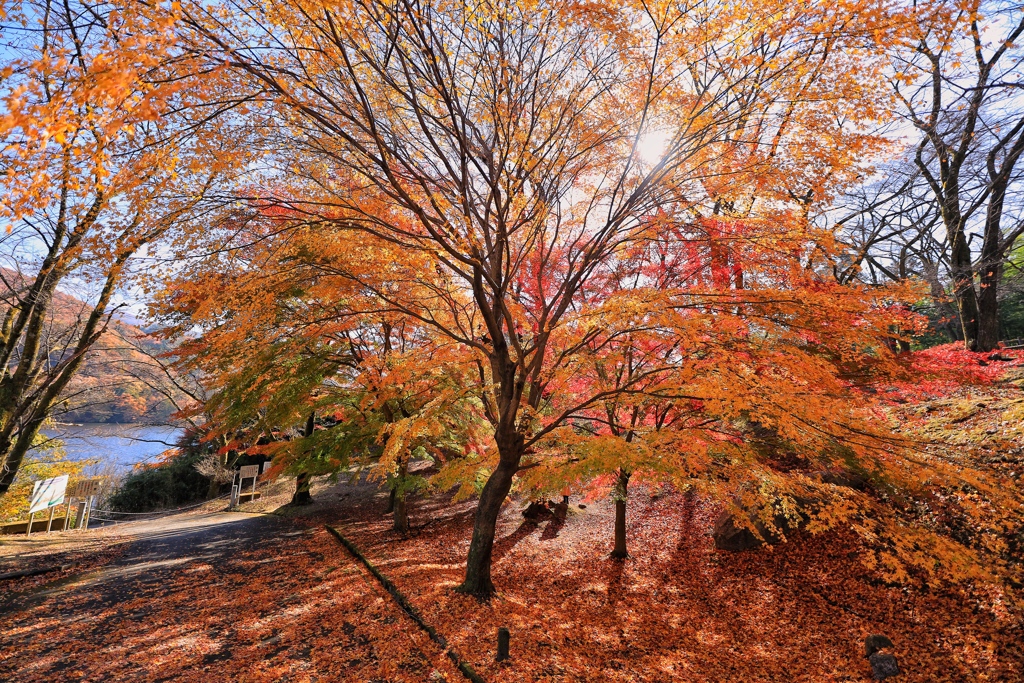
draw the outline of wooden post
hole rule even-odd
[[[46,533],[50,533],[55,510],[55,506],[51,506],[50,511]]]
[[[70,523],[70,510],[72,499],[69,495],[68,499],[63,527],[63,531],[67,531],[69,527]]]
[[[76,529],[82,530],[81,529],[84,521],[86,501],[80,500],[77,507],[76,520]]]
[[[88,497],[88,505],[83,527],[84,531],[88,529],[89,519],[90,518],[92,509],[94,505],[96,496],[95,495]]]
[[[27,529],[26,535],[29,536],[31,533],[32,528],[34,520],[34,513],[31,513],[30,516],[28,524]]]
[[[498,629],[498,645],[496,661],[500,662],[508,660],[510,657],[509,651],[510,641],[510,632],[508,628],[503,627]]]

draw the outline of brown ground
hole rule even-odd
[[[797,539],[771,550],[734,554],[714,550],[709,533],[716,509],[702,500],[674,494],[653,499],[638,490],[629,504],[630,558],[623,563],[609,560],[613,508],[607,500],[591,501],[581,510],[575,497],[565,518],[525,524],[520,501],[506,504],[499,528],[494,579],[500,593],[487,604],[451,591],[461,578],[472,522],[473,502],[452,504],[443,496],[421,499],[410,506],[414,532],[406,539],[390,530],[385,494],[367,483],[330,486],[322,482],[314,488],[317,505],[280,511],[286,518],[234,514],[226,524],[137,536],[118,560],[45,591],[0,597],[0,681],[104,680],[121,681],[464,681],[443,655],[323,527],[328,522],[352,539],[487,681],[709,681],[868,681],[870,672],[861,650],[865,635],[882,632],[894,640],[905,681],[1024,681],[1021,623],[985,597],[882,586],[858,563],[855,540],[841,532]],[[513,661],[501,667],[493,662],[497,627],[511,628]],[[274,507],[288,500],[291,483],[283,482],[248,508]]]
[[[865,636],[881,632],[893,639],[906,681],[1024,681],[1024,634],[1020,622],[986,600],[952,591],[929,593],[881,585],[860,565],[855,538],[842,532],[795,539],[773,550],[733,553],[715,550],[709,534],[717,509],[696,498],[674,494],[654,499],[641,493],[631,499],[629,530],[632,557],[623,563],[610,560],[613,507],[608,501],[593,502],[581,511],[574,497],[568,517],[529,525],[520,514],[523,504],[508,503],[501,518],[493,577],[500,594],[487,605],[451,591],[461,578],[472,522],[472,503],[449,505],[437,499],[421,501],[410,512],[416,531],[406,540],[388,529],[389,518],[379,514],[386,502],[382,493],[340,488],[348,504],[317,515],[318,519],[333,524],[357,544],[488,681],[865,681],[871,677],[862,649]],[[500,625],[512,629],[513,663],[503,668],[494,664],[495,632]]]
[[[459,680],[452,665],[351,556],[322,528],[307,528],[280,518],[232,513],[191,515],[148,530],[135,538],[115,563],[0,599],[0,680],[12,683],[54,681],[393,681],[405,683]]]

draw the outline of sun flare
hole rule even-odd
[[[652,166],[660,162],[668,150],[669,145],[671,141],[671,135],[668,131],[660,130],[654,130],[646,133],[641,136],[637,145],[637,155],[642,162]]]

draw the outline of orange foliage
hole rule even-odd
[[[836,283],[831,274],[844,249],[817,221],[833,195],[858,177],[890,142],[869,132],[889,111],[885,50],[906,28],[884,3],[788,5],[772,1],[681,7],[669,4],[432,5],[422,13],[381,3],[237,3],[247,11],[241,33],[200,7],[186,10],[189,34],[269,93],[266,113],[283,140],[271,158],[285,170],[246,193],[255,198],[202,238],[212,254],[170,280],[155,311],[191,337],[182,348],[181,361],[203,369],[216,395],[201,407],[231,448],[270,451],[291,471],[339,472],[355,453],[381,460],[389,477],[422,448],[442,465],[433,485],[480,497],[465,590],[486,595],[496,511],[509,492],[606,487],[613,472],[638,472],[641,480],[695,489],[752,514],[774,532],[781,518],[815,531],[850,526],[880,547],[877,564],[889,577],[991,578],[1005,563],[1000,546],[1022,516],[1021,502],[999,476],[928,454],[878,417],[878,390],[919,380],[921,371],[889,350],[922,325],[907,309],[921,293],[912,283],[882,288]],[[967,516],[981,539],[965,543],[934,533],[929,512],[937,499]],[[309,439],[287,436],[313,411],[331,421]],[[644,159],[638,147],[656,132],[667,138],[661,153]],[[863,477],[866,490],[830,484],[822,473]],[[247,48],[250,40],[274,41],[289,36],[272,57]],[[990,505],[961,504],[976,493]]]

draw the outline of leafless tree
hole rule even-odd
[[[930,190],[946,233],[953,290],[966,345],[983,352],[995,348],[999,340],[998,292],[1004,264],[1016,240],[1024,233],[1024,215],[1018,194],[1022,178],[1017,164],[1024,151],[1024,87],[1020,75],[1024,69],[1024,52],[1018,44],[1024,31],[1024,10],[1019,3],[973,1],[969,3],[940,2],[916,8],[917,30],[912,40],[900,48],[895,61],[894,88],[908,121],[922,134],[915,151],[915,163]],[[972,249],[971,234],[977,228],[981,244]]]

